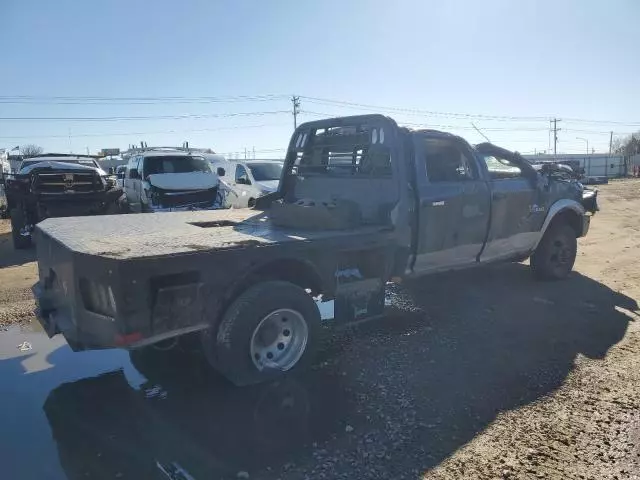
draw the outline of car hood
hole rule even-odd
[[[186,173],[171,173],[155,174],[149,175],[148,180],[151,185],[155,187],[167,190],[201,190],[213,188],[218,186],[219,180],[217,175],[213,173],[203,172],[188,172]]]
[[[256,182],[256,186],[263,192],[266,193],[270,193],[274,192],[278,189],[279,181],[280,180],[266,180],[268,181],[264,181]]]
[[[56,170],[60,170],[68,172],[71,171],[76,171],[83,172],[92,171],[96,172],[101,176],[105,176],[106,172],[100,168],[92,167],[84,165],[53,161],[44,161],[27,166],[20,170],[18,174],[25,175],[37,170],[45,169]]]

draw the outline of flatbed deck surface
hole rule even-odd
[[[36,226],[47,236],[59,242],[74,252],[113,258],[128,259],[169,255],[199,251],[242,248],[252,245],[268,245],[299,241],[306,241],[353,235],[373,234],[386,228],[379,226],[365,226],[347,230],[313,230],[305,231],[274,226],[265,212],[248,209],[136,214],[105,216],[52,218],[43,221]]]

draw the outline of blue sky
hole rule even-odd
[[[0,77],[0,118],[33,117],[155,117],[150,119],[98,121],[64,120],[0,120],[0,148],[35,142],[49,151],[94,151],[107,147],[123,147],[143,140],[150,144],[180,144],[185,141],[221,152],[257,151],[257,156],[280,156],[292,130],[290,94],[302,95],[300,121],[331,115],[363,113],[363,108],[331,102],[336,101],[378,106],[400,122],[451,130],[474,142],[483,141],[471,125],[472,120],[495,143],[524,152],[549,148],[548,117],[561,117],[558,151],[582,153],[587,147],[608,150],[609,131],[622,134],[640,129],[640,106],[637,20],[640,16],[640,3],[635,0],[594,1],[590,0],[378,1],[169,1],[0,0],[0,56],[3,73]],[[111,100],[77,104],[42,98],[14,103],[16,96],[43,97],[153,97],[151,105]],[[410,114],[390,108],[421,110]],[[332,100],[322,103],[306,97]],[[229,100],[213,103],[210,97]],[[440,113],[484,115],[478,117]],[[493,119],[485,116],[518,117]],[[190,115],[186,118],[156,118]]]

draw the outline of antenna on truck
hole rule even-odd
[[[472,121],[471,123],[472,127],[488,142],[491,143],[490,139],[477,127],[476,126]]]

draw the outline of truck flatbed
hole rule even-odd
[[[339,237],[367,235],[390,229],[383,226],[364,226],[343,230],[311,230],[289,229],[274,225],[267,213],[248,209],[163,213],[161,217],[155,213],[116,216],[52,218],[41,222],[38,226],[42,234],[64,245],[68,249],[77,253],[123,260],[182,254],[186,253],[243,248],[249,246],[265,246],[277,244],[322,240]],[[119,227],[114,230],[114,222]]]

